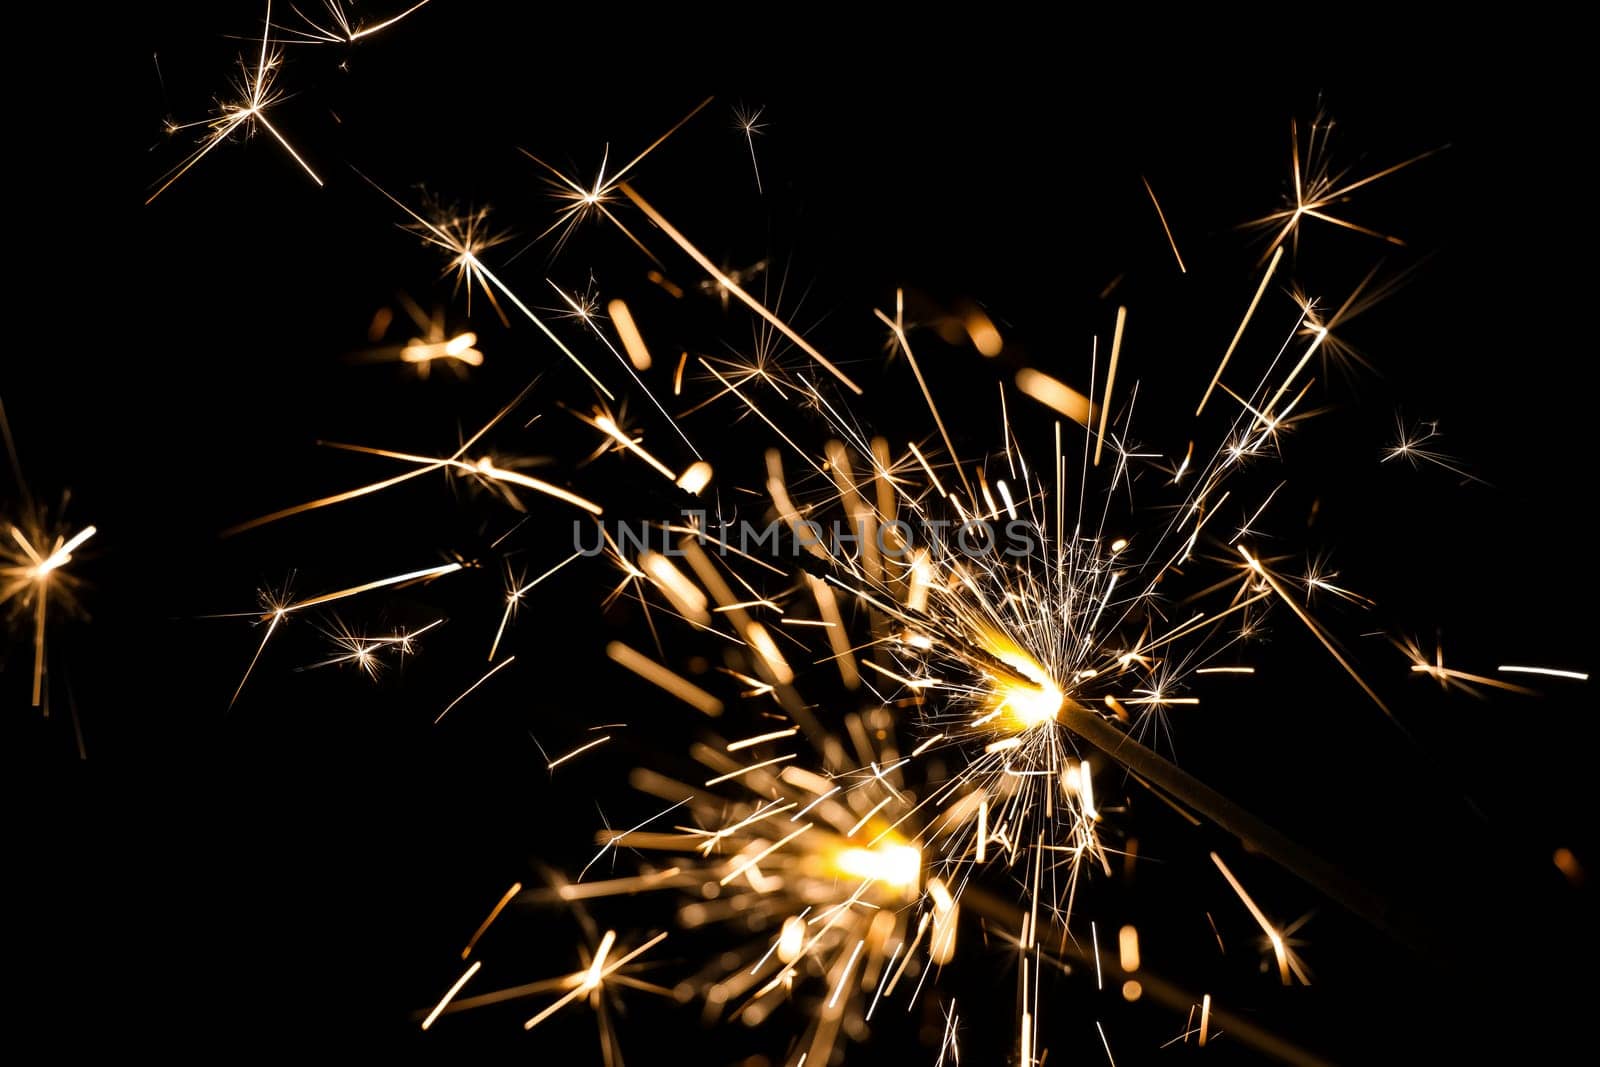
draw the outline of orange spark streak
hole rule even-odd
[[[484,920],[475,931],[462,951],[461,957],[464,961],[469,957],[477,942],[511,901],[524,888],[519,880],[513,884],[496,904]]]
[[[1172,233],[1158,200],[1147,178],[1140,177],[1152,201],[1165,234],[1173,251],[1181,273],[1186,273],[1186,269]]]
[[[611,641],[606,648],[606,655],[615,662],[707,715],[714,717],[722,714],[723,704],[719,699],[646,656],[619,641]]]
[[[1126,306],[1119,306],[1115,323],[1112,346],[1103,401],[1101,407],[1099,425],[1093,462],[1095,466],[1099,465],[1107,424],[1111,409],[1110,405],[1124,331],[1126,318]]]
[[[420,1025],[422,1030],[427,1031],[457,994],[478,971],[481,967],[483,961],[475,961],[449,989]]]
[[[720,270],[678,231],[626,182],[621,182],[617,187],[655,223],[675,243],[719,284],[780,331],[791,341],[858,395],[862,395],[862,389],[807,341]]]
[[[1200,415],[1218,382],[1268,286],[1271,278],[1282,257],[1283,249],[1281,244],[1274,252],[1260,283],[1235,333],[1228,346],[1213,378],[1208,386],[1196,411],[1196,416]]]

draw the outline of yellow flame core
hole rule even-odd
[[[1045,723],[1054,722],[1065,701],[1065,694],[1033,657],[1009,640],[997,635],[988,635],[986,645],[995,658],[1014,670],[1019,677],[998,680],[994,695],[997,707],[1007,715],[1017,730],[1027,730]]]
[[[833,865],[839,873],[865,880],[870,879],[900,890],[915,890],[920,882],[922,863],[921,849],[912,844],[885,844],[875,848],[849,847],[839,850],[833,858]]]

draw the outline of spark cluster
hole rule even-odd
[[[967,957],[1010,953],[1015,963],[1013,1044],[976,1052],[978,1062],[1044,1063],[1050,1041],[1043,975],[1090,962],[1102,974],[1099,926],[1080,909],[1079,890],[1125,853],[1129,784],[1220,830],[1361,916],[1371,911],[1367,892],[1162,754],[1171,715],[1252,680],[1262,649],[1251,641],[1270,611],[1286,616],[1378,714],[1397,715],[1318,612],[1317,597],[1370,606],[1319,558],[1299,572],[1265,547],[1279,490],[1243,473],[1280,462],[1283,438],[1311,418],[1319,361],[1346,352],[1337,334],[1372,298],[1365,281],[1328,315],[1315,297],[1273,289],[1295,265],[1301,228],[1314,222],[1399,244],[1346,216],[1353,194],[1428,157],[1429,152],[1354,179],[1329,162],[1327,120],[1291,134],[1291,200],[1256,221],[1268,234],[1258,274],[1237,286],[1242,315],[1231,338],[1195,338],[1219,360],[1189,428],[1152,428],[1159,444],[1140,443],[1139,391],[1166,386],[1133,373],[1141,309],[1119,306],[1068,371],[1021,367],[993,393],[1001,441],[985,449],[939,409],[937,380],[915,351],[927,335],[896,292],[891,311],[871,308],[896,374],[888,402],[926,414],[923,435],[897,440],[868,430],[869,391],[749,283],[753,274],[719,265],[644,192],[650,154],[713,102],[705,99],[624,166],[580,180],[530,154],[554,190],[553,220],[533,239],[566,256],[581,226],[612,227],[642,253],[639,272],[673,295],[707,295],[755,331],[756,344],[662,360],[648,324],[619,297],[518,278],[491,253],[508,239],[478,210],[411,205],[369,176],[376,210],[394,215],[436,253],[468,302],[476,290],[503,322],[533,328],[544,351],[581,371],[581,389],[553,401],[584,460],[539,478],[510,440],[526,390],[446,455],[336,444],[400,469],[386,478],[271,512],[240,531],[360,500],[430,474],[462,480],[513,510],[575,517],[603,547],[519,569],[498,560],[454,560],[304,598],[273,594],[249,617],[265,629],[233,700],[285,619],[304,610],[482,565],[505,571],[505,599],[484,608],[495,636],[440,721],[513,662],[505,638],[553,574],[575,564],[606,568],[610,596],[638,603],[651,633],[606,643],[607,658],[664,697],[651,713],[682,713],[686,774],[639,766],[627,783],[659,808],[638,825],[596,832],[597,853],[574,876],[508,892],[472,937],[463,960],[511,903],[610,908],[619,919],[583,944],[575,972],[464,997],[486,966],[480,954],[421,1019],[423,1030],[470,1008],[529,998],[531,1031],[557,1012],[584,1004],[600,1018],[603,1055],[619,1061],[625,1042],[608,1019],[624,992],[697,1000],[707,1023],[766,1024],[787,1001],[805,1018],[784,1062],[827,1064],[850,1043],[870,1040],[875,1012],[937,997],[941,974]],[[282,57],[269,12],[255,60],[194,151],[156,190],[157,196],[233,132],[265,128],[312,178],[318,177],[270,121]],[[669,550],[631,544],[610,528],[597,456],[665,481],[700,510],[652,517]],[[1138,930],[1125,925],[1117,937],[1125,997],[1151,992],[1185,1019],[1179,1038],[1254,1040],[1250,1023],[1141,971]],[[46,538],[13,527],[0,595],[37,608],[41,663],[46,585],[94,529]],[[1275,920],[1216,850],[1215,874],[1240,903],[1231,927],[1259,933],[1263,960],[1283,985],[1312,981],[1297,922]],[[639,969],[675,931],[625,928],[629,899],[667,894],[678,925],[725,944],[667,986],[644,980]],[[477,335],[407,306],[420,335],[384,358],[470,370],[486,360]],[[373,636],[329,620],[327,660],[372,674],[431,626]],[[708,409],[765,437],[761,478],[749,485],[721,484],[740,465],[687,417]],[[420,3],[365,30],[333,3],[282,39],[350,45],[424,8]],[[1526,690],[1398,641],[1411,669],[1446,686]],[[1381,457],[1473,476],[1431,446],[1435,426],[1408,426]],[[973,305],[947,316],[982,358],[1007,350],[995,321]],[[768,134],[763,108],[739,106],[732,117],[761,190],[755,136]],[[940,1001],[939,1063],[962,1056],[956,1003]],[[733,534],[752,506],[779,532],[753,549]],[[553,774],[620,735],[624,722],[550,759]],[[1178,269],[1187,276],[1174,220],[1142,181]],[[1582,682],[1578,671],[1506,665],[1497,671]],[[1251,326],[1262,307],[1292,308],[1288,328]],[[523,294],[550,289],[562,300],[547,322]],[[596,338],[613,358],[589,365],[576,338]]]

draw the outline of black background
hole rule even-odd
[[[1369,630],[1413,633],[1462,668],[1593,659],[1585,449],[1590,352],[1580,143],[1585,99],[1552,56],[1540,77],[1510,79],[1468,46],[1386,40],[1304,54],[1314,40],[1172,58],[1081,35],[981,20],[870,25],[820,11],[766,33],[744,13],[509,12],[443,0],[358,48],[292,49],[274,119],[328,182],[316,189],[267,137],[221,148],[148,208],[150,184],[182,154],[160,123],[201,115],[260,16],[248,4],[163,9],[122,32],[105,65],[80,56],[15,99],[13,324],[0,385],[32,489],[101,531],[77,563],[93,621],[64,623],[52,636],[52,719],[26,707],[26,635],[9,646],[1,696],[18,954],[8,954],[29,1020],[63,1043],[118,1033],[132,1045],[233,1055],[265,1043],[339,1040],[356,1047],[597,1055],[584,1011],[525,1037],[517,1010],[454,1017],[418,1038],[414,1019],[457,975],[459,945],[509,882],[584,863],[595,827],[649,814],[622,782],[635,761],[676,767],[697,726],[606,666],[606,639],[645,640],[636,615],[599,609],[612,575],[595,566],[564,571],[510,638],[520,662],[435,729],[437,709],[478,676],[502,593],[495,539],[515,518],[495,502],[438,480],[226,540],[233,522],[393,472],[379,462],[318,449],[319,438],[442,452],[543,371],[527,413],[549,412],[514,444],[623,512],[654,516],[677,503],[614,456],[574,474],[590,436],[551,402],[587,394],[533,331],[472,309],[489,363],[464,381],[351,363],[372,313],[401,289],[466,321],[439,265],[348,164],[408,198],[416,185],[494,208],[526,241],[554,210],[520,146],[587,175],[606,144],[626,159],[705,96],[718,100],[638,170],[638,187],[714,256],[788,272],[782,305],[869,387],[861,415],[894,438],[927,431],[904,364],[883,365],[871,313],[901,284],[938,301],[981,300],[1007,336],[1006,367],[1025,362],[1082,384],[1088,338],[1130,305],[1126,374],[1142,379],[1140,436],[1156,449],[1182,450],[1188,415],[1253,286],[1260,242],[1234,226],[1277,206],[1287,178],[1289,121],[1327,102],[1354,174],[1445,144],[1448,150],[1357,195],[1351,217],[1408,240],[1402,251],[1353,234],[1309,227],[1292,277],[1336,302],[1380,259],[1391,273],[1429,256],[1406,287],[1347,331],[1377,370],[1318,376],[1330,413],[1290,440],[1282,551],[1332,548],[1344,581],[1380,601],[1372,616],[1335,608],[1329,618],[1415,738],[1408,743],[1285,615],[1274,619],[1268,661],[1243,697],[1220,692],[1173,724],[1183,765],[1383,891],[1428,932],[1421,953],[1397,946],[1261,861],[1228,853],[1267,910],[1285,919],[1320,907],[1306,934],[1316,985],[1287,992],[1256,970],[1249,922],[1204,856],[1223,841],[1186,832],[1135,791],[1139,833],[1164,856],[1132,891],[1112,885],[1092,898],[1102,928],[1138,921],[1149,965],[1314,1049],[1353,1060],[1554,1040],[1574,1018],[1591,905],[1549,862],[1557,845],[1591,861],[1593,714],[1583,686],[1549,684],[1545,698],[1440,696]],[[231,712],[226,704],[258,636],[245,622],[203,616],[250,610],[263,584],[320,592],[455,555],[485,564],[428,588],[349,602],[341,617],[373,628],[451,618],[399,678],[292,669],[324,655],[311,625],[284,632]],[[679,324],[641,275],[649,264],[614,233],[589,226],[552,263],[540,245],[503,272],[541,308],[543,277],[625,295],[684,345],[749,339],[748,318],[705,301]],[[1120,1062],[1141,1062],[1182,1025],[1151,1003],[1128,1006],[1076,975],[1047,986],[1047,1043],[1069,1055],[1099,1055],[1092,1020],[1104,1020]],[[783,1050],[781,1017],[764,1034],[701,1030],[693,1010],[631,997],[622,1044],[637,1063],[689,1052],[712,1063]],[[578,923],[553,909],[516,908],[485,945],[484,989],[577,968]],[[996,365],[925,340],[942,409],[973,451],[997,442]],[[973,1050],[1009,1048],[1010,957],[971,938],[972,962],[955,981]],[[1441,420],[1445,445],[1493,486],[1377,463],[1398,411]],[[719,409],[688,424],[720,449],[719,483],[751,482],[762,438]],[[569,516],[536,501],[512,561],[534,573],[562,553]],[[627,720],[628,736],[550,779],[529,730],[554,752],[581,744],[587,725]],[[732,106],[765,106],[759,198]],[[1179,277],[1139,180],[1154,184],[1191,270]],[[686,973],[707,944],[669,937],[665,980]],[[644,904],[609,916],[643,930],[668,918]],[[883,1027],[882,1048],[906,1049],[917,1020]],[[1206,910],[1230,933],[1228,957],[1213,953]],[[694,282],[693,268],[653,239],[675,279]],[[89,760],[77,760],[68,706],[80,714]]]

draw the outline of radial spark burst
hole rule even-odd
[[[169,123],[169,133],[176,133],[197,129],[202,131],[197,148],[162,179],[146,201],[147,206],[216,148],[238,132],[248,137],[259,127],[272,136],[296,164],[320,187],[324,181],[268,117],[268,112],[288,95],[276,87],[283,60],[283,50],[273,44],[271,4],[268,0],[259,47],[253,62],[242,54],[239,59],[239,74],[227,99],[218,99],[213,118],[186,123]]]
[[[515,309],[588,383],[545,403],[572,436],[558,476],[534,478],[507,416],[530,398],[526,390],[451,452],[335,446],[400,468],[386,478],[279,510],[240,529],[355,501],[429,474],[461,478],[514,510],[575,519],[580,543],[537,563],[474,560],[505,575],[503,598],[484,606],[489,666],[478,656],[440,721],[513,663],[501,648],[561,570],[606,567],[607,603],[632,600],[649,633],[606,641],[607,658],[643,683],[650,715],[681,715],[685,765],[668,774],[664,755],[628,776],[653,813],[625,828],[602,825],[589,864],[541,889],[511,888],[472,937],[462,961],[513,901],[609,910],[577,950],[577,971],[462,998],[485,964],[481,952],[421,1023],[518,997],[545,997],[526,1027],[583,1004],[598,1015],[608,1063],[628,1044],[607,1016],[627,988],[699,1001],[706,1021],[761,1025],[801,1017],[784,1062],[819,1067],[872,1034],[877,1012],[933,1006],[938,1060],[1044,1064],[1052,1042],[1075,1023],[1111,1056],[1112,1037],[1087,1011],[1071,1023],[1047,1001],[1044,976],[1071,970],[1121,977],[1126,999],[1149,995],[1182,1018],[1181,1036],[1282,1048],[1258,1025],[1162,979],[1141,963],[1138,929],[1118,924],[1115,961],[1101,959],[1110,917],[1086,909],[1084,888],[1137,858],[1128,832],[1151,797],[1238,843],[1202,850],[1201,868],[1240,904],[1212,925],[1260,940],[1269,971],[1284,985],[1313,981],[1303,924],[1250,893],[1242,853],[1275,864],[1374,926],[1388,919],[1366,887],[1180,767],[1169,753],[1176,720],[1258,677],[1263,619],[1274,617],[1326,662],[1328,677],[1392,720],[1391,679],[1371,678],[1319,612],[1334,601],[1354,612],[1375,607],[1315,551],[1285,550],[1285,438],[1327,413],[1316,401],[1323,361],[1360,364],[1339,330],[1392,286],[1367,278],[1340,299],[1292,287],[1299,233],[1309,220],[1401,243],[1346,216],[1350,195],[1432,153],[1355,177],[1331,162],[1327,119],[1292,127],[1292,196],[1256,222],[1271,234],[1257,274],[1236,280],[1231,337],[1193,337],[1193,349],[1221,356],[1209,385],[1178,397],[1192,424],[1140,422],[1151,390],[1170,387],[1141,360],[1141,307],[1116,307],[1070,361],[1017,369],[995,384],[991,444],[941,411],[939,365],[917,352],[943,334],[993,360],[1010,351],[993,319],[970,303],[921,327],[899,292],[882,308],[855,309],[885,337],[885,423],[918,427],[893,437],[872,428],[869,392],[844,368],[878,353],[825,353],[750,277],[718,263],[671,221],[671,197],[645,196],[651,153],[708,105],[705,100],[626,164],[580,180],[531,155],[557,193],[555,217],[538,236],[564,257],[580,223],[614,228],[643,253],[638,268],[680,307],[711,304],[754,325],[754,346],[726,343],[711,356],[674,343],[664,313],[590,285],[581,291],[484,262],[504,238],[479,211],[419,209],[369,183],[446,262],[459,288]],[[999,993],[1014,1020],[1006,1046],[971,1050],[941,976],[982,956],[1005,956],[1013,976]],[[629,901],[666,894],[689,943],[715,946],[662,985],[637,976],[641,959],[669,936],[631,918]],[[278,59],[264,31],[259,59],[196,153],[162,189],[235,129],[266,121]],[[460,560],[305,598],[274,597],[250,617],[265,629],[246,678],[282,621],[305,609],[463,569]],[[561,775],[627,736],[628,725],[572,717],[541,771]],[[336,627],[331,664],[375,672],[383,654],[405,655],[418,631],[376,638]],[[1411,670],[1448,687],[1526,692],[1522,685],[1454,668],[1411,641],[1396,640]],[[471,361],[476,338],[415,317],[425,333],[406,362]],[[648,492],[626,505],[648,513],[629,530],[615,524],[608,491],[634,475],[684,507],[663,509]],[[1430,426],[1408,429],[1383,457],[1462,471],[1430,446]],[[335,4],[331,30],[307,19],[317,40],[349,43],[415,11],[365,29],[354,29]],[[1143,185],[1183,278],[1191,277],[1174,234],[1192,232]],[[757,178],[761,110],[735,112]],[[1580,671],[1503,665],[1497,671],[1584,681]],[[87,535],[27,553],[35,572]],[[548,323],[522,295],[552,289],[557,303]],[[720,429],[742,422],[737,446]]]

